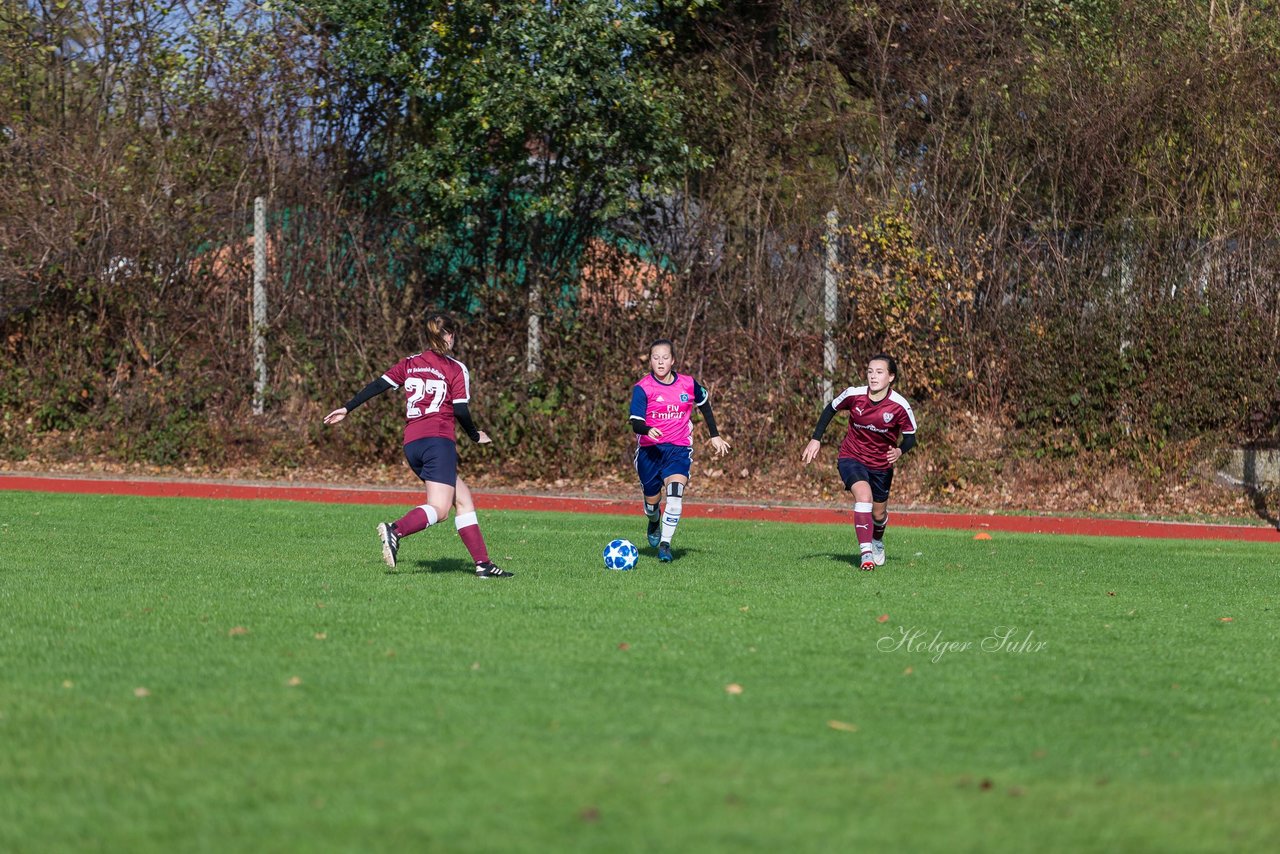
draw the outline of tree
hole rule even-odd
[[[471,0],[420,3],[409,0],[297,0],[298,6],[334,44],[337,61],[349,74],[346,91],[355,120],[348,136],[370,173],[386,177],[397,210],[415,222],[421,242],[443,256],[445,272],[506,289],[517,284],[527,289],[527,371],[535,373],[541,369],[539,326],[555,284],[566,282],[587,238],[604,223],[635,211],[676,184],[699,157],[683,141],[680,92],[663,75],[660,63],[672,37],[658,25],[667,12],[657,0],[592,0],[518,3]]]

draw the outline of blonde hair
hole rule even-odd
[[[441,312],[432,312],[427,315],[425,324],[426,334],[426,348],[442,355],[451,349],[445,338],[445,334],[457,335],[457,323],[451,315]]]

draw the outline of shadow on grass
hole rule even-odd
[[[406,568],[407,574],[428,574],[465,573],[470,575],[476,573],[475,564],[468,560],[453,558],[439,558],[434,560],[419,559],[413,562],[412,568]],[[388,574],[396,574],[396,570],[388,570]]]
[[[687,555],[700,555],[706,553],[705,549],[694,547],[688,548],[673,544],[672,548],[673,562],[677,562],[683,557]],[[646,546],[639,548],[640,563],[647,562],[659,563],[657,557],[659,549]]]
[[[801,560],[809,560],[813,559],[826,558],[833,562],[852,566],[856,568],[860,567],[860,561],[857,554],[845,552],[839,553],[819,552],[817,553],[812,553],[801,556]]]

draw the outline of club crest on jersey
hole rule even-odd
[[[688,402],[690,396],[686,393],[680,393],[680,402]]]
[[[890,423],[892,419],[893,415],[891,412],[883,412],[883,419],[886,424]]]

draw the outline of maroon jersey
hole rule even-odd
[[[469,402],[469,374],[464,364],[450,357],[427,351],[401,360],[383,374],[383,379],[397,388],[403,388],[406,398],[406,424],[404,432],[404,445],[421,438],[442,438],[455,439],[453,404]]]
[[[892,390],[880,401],[872,401],[868,395],[868,388],[864,386],[846,388],[831,401],[833,409],[849,412],[849,429],[839,448],[838,457],[855,459],[870,469],[887,470],[893,468],[887,458],[888,451],[896,446],[901,435],[915,433],[917,428],[912,408],[905,398]]]

